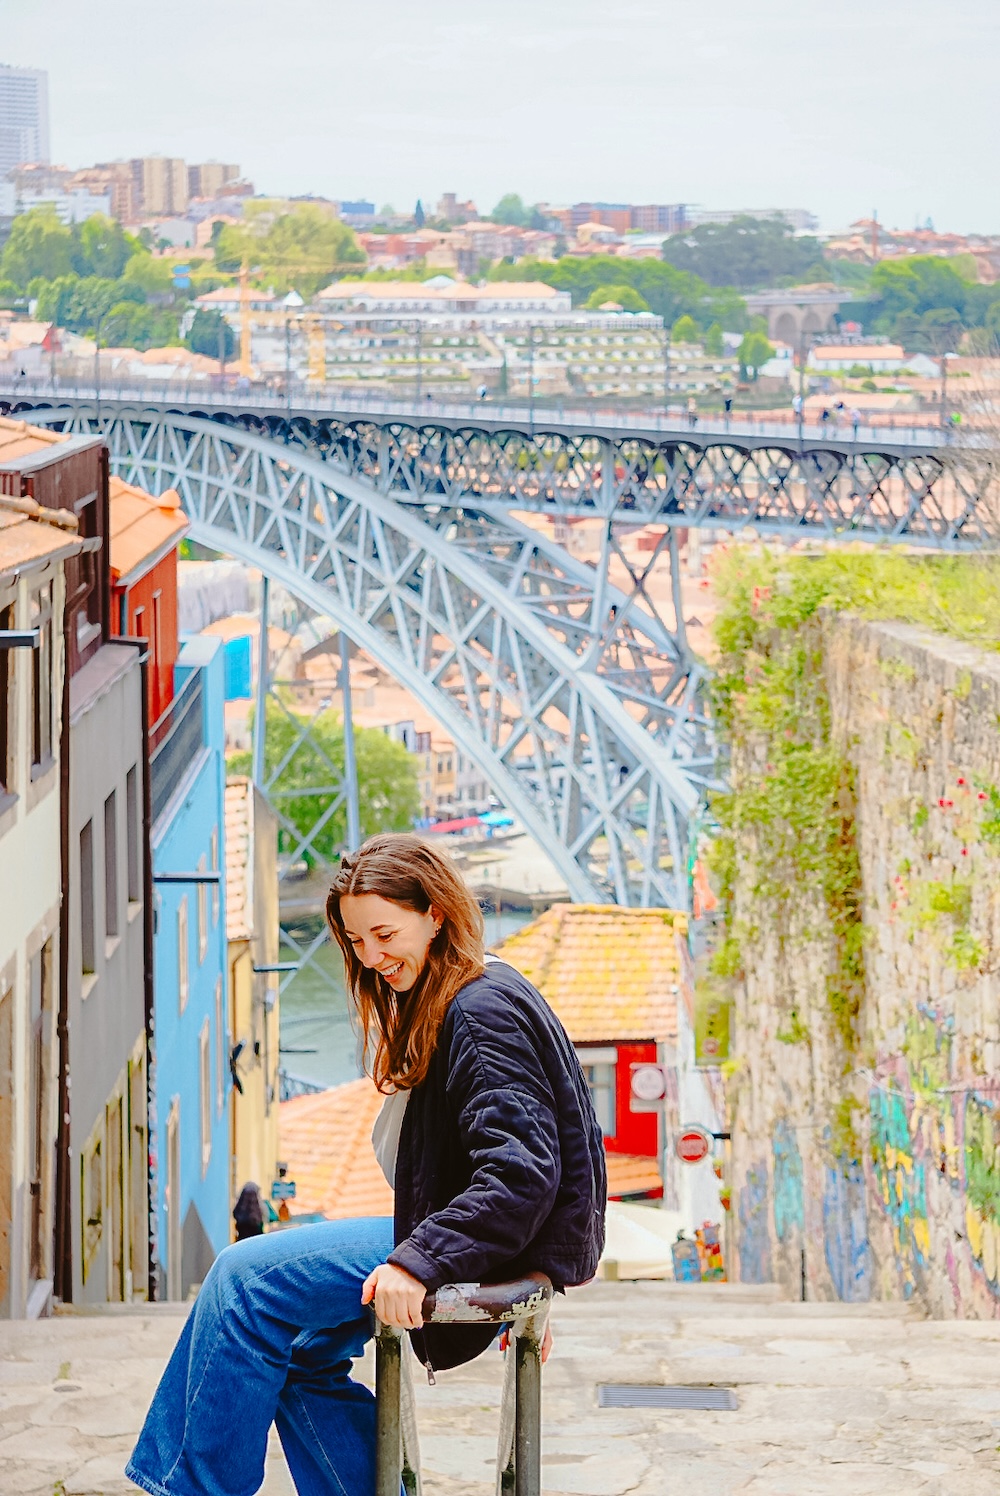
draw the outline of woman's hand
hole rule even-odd
[[[422,1326],[422,1306],[426,1291],[424,1284],[404,1270],[386,1262],[375,1268],[363,1284],[362,1305],[372,1304],[377,1317],[383,1324],[404,1329],[414,1329]]]

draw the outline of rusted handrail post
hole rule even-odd
[[[531,1274],[517,1281],[495,1285],[466,1284],[448,1285],[425,1297],[422,1311],[424,1323],[447,1324],[491,1323],[517,1325],[512,1353],[515,1358],[514,1496],[540,1496],[541,1414],[541,1341],[553,1291],[550,1280],[544,1274]],[[376,1337],[376,1496],[399,1496],[402,1475],[401,1436],[402,1332],[379,1322]]]

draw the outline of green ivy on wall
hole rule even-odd
[[[1000,647],[1000,561],[992,557],[912,556],[893,551],[851,550],[794,555],[758,547],[732,549],[719,567],[715,581],[721,605],[714,631],[719,654],[714,685],[714,711],[737,765],[731,790],[713,804],[721,829],[711,858],[727,922],[727,937],[716,956],[716,975],[733,976],[743,968],[743,949],[765,920],[782,946],[826,933],[832,942],[827,996],[831,1020],[849,1056],[857,1045],[855,1022],[864,988],[864,934],[861,915],[861,879],[854,824],[854,776],[850,761],[830,740],[830,705],[823,670],[821,616],[823,610],[907,623],[994,648]],[[968,933],[968,908],[961,879],[951,884],[922,891],[918,919],[929,924],[945,919],[951,932],[949,958],[964,968],[981,955]],[[991,786],[980,790],[983,834],[1000,836],[1000,795]],[[795,1010],[777,1034],[785,1043],[808,1042],[810,1033]],[[972,690],[971,676],[963,672],[953,693],[960,699]],[[821,928],[806,928],[803,911],[819,908]],[[886,664],[887,672],[909,678],[909,666]],[[926,825],[926,807],[917,807],[913,821]],[[749,884],[737,879],[741,866]]]

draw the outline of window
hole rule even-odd
[[[89,820],[80,831],[80,916],[81,938],[81,969],[84,974],[94,973],[96,968],[95,898],[94,881],[93,825]]]
[[[227,1041],[222,975],[216,979],[215,996],[216,1043],[216,1108],[217,1116],[222,1116],[225,1101],[226,1083],[225,1064]]]
[[[219,871],[219,830],[217,826],[212,829],[210,841],[210,866],[213,871]],[[217,927],[220,914],[220,886],[217,882],[211,886],[212,908],[212,921],[213,929]]]
[[[200,1050],[200,1097],[202,1174],[203,1178],[207,1171],[211,1156],[212,1134],[211,1096],[210,1029],[209,1020],[206,1016],[201,1029],[199,1042]]]
[[[50,583],[31,596],[31,628],[39,630],[39,645],[32,652],[32,768],[46,766],[52,758],[52,734],[53,730],[52,711],[52,587]]]
[[[605,1048],[581,1048],[577,1050],[587,1083],[598,1122],[605,1137],[615,1137],[617,1128],[616,1113],[616,1085],[617,1051],[613,1046]]]
[[[138,766],[134,765],[128,771],[126,779],[127,863],[127,894],[129,902],[142,902],[142,880],[140,850],[140,824]]]
[[[118,836],[116,791],[112,792],[105,802],[104,814],[105,894],[105,929],[107,939],[113,939],[119,932],[118,893]]]
[[[183,1013],[187,1004],[189,993],[189,960],[188,911],[187,894],[181,897],[177,912],[178,972],[178,985],[179,1011]]]
[[[13,671],[11,667],[12,655],[8,649],[0,647],[0,800],[7,793],[13,793],[13,752],[11,699],[13,679]],[[12,605],[0,610],[0,629],[9,630],[14,628],[14,609]]]
[[[203,962],[207,953],[208,945],[208,885],[200,882],[197,886],[197,921],[198,955],[199,964]],[[198,871],[203,872],[207,871],[206,857],[203,853],[198,860]]]

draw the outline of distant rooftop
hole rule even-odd
[[[497,946],[497,953],[536,986],[559,1017],[573,1043],[644,1041],[672,1041],[677,1034],[677,993],[680,980],[679,941],[686,938],[686,915],[664,909],[632,909],[615,906],[557,904]]]

